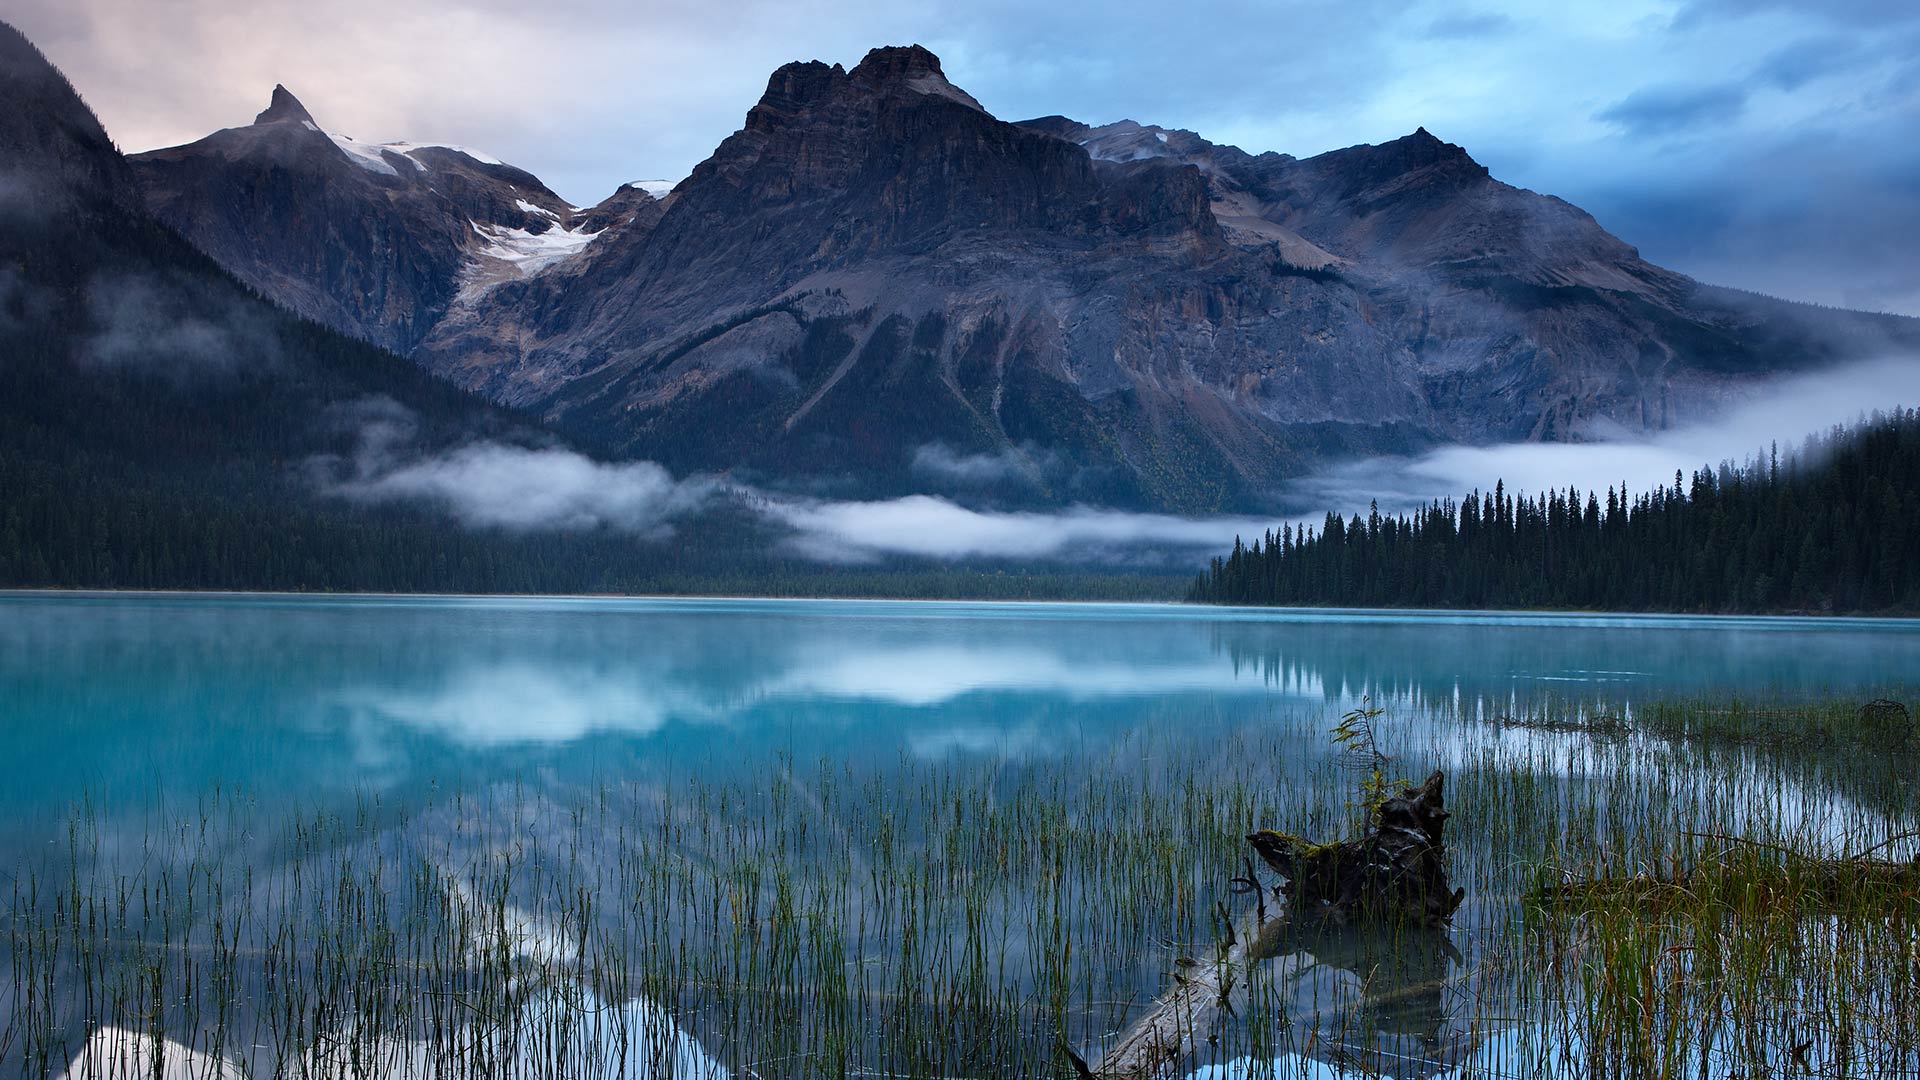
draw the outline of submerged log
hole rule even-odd
[[[1464,898],[1464,890],[1451,887],[1445,867],[1443,831],[1448,814],[1443,803],[1444,774],[1436,770],[1421,786],[1406,788],[1380,802],[1367,833],[1357,839],[1319,846],[1269,829],[1254,833],[1247,838],[1264,860],[1287,879],[1284,889],[1292,918],[1328,921],[1337,925],[1391,923],[1437,928],[1446,926]]]
[[[1251,965],[1274,954],[1285,933],[1285,919],[1271,917],[1263,922],[1245,919],[1232,934],[1232,940],[1209,961],[1189,966],[1174,975],[1174,985],[1142,1013],[1101,1057],[1098,1068],[1091,1067],[1071,1049],[1067,1051],[1081,1080],[1149,1080],[1160,1077],[1189,1060],[1200,1043],[1208,1038],[1222,1010],[1229,1008],[1236,984],[1245,985],[1245,973]]]
[[[1375,989],[1374,978],[1388,952],[1400,965],[1417,959],[1423,977],[1409,977],[1393,993],[1411,998],[1430,994],[1437,1005],[1448,960],[1458,958],[1441,932],[1464,899],[1464,889],[1451,889],[1444,867],[1444,775],[1436,771],[1422,784],[1381,800],[1367,834],[1355,840],[1321,846],[1265,829],[1247,837],[1259,855],[1287,879],[1281,890],[1290,902],[1287,909],[1269,918],[1264,904],[1233,928],[1209,962],[1187,965],[1174,976],[1174,984],[1120,1035],[1094,1068],[1068,1048],[1067,1052],[1082,1080],[1148,1080],[1188,1061],[1245,986],[1252,965],[1290,956],[1315,964],[1340,961],[1312,955],[1348,938],[1345,927],[1418,926],[1433,933],[1367,941],[1364,985]],[[1402,1059],[1395,1072],[1424,1077],[1462,1059],[1467,1039],[1431,1061]],[[1244,882],[1257,892],[1262,889],[1249,867]]]
[[[1300,924],[1282,914],[1262,920],[1248,916],[1209,961],[1181,963],[1170,987],[1134,1020],[1094,1066],[1067,1049],[1080,1080],[1163,1080],[1189,1072],[1198,1054],[1218,1037],[1221,1023],[1245,1019],[1249,1008],[1263,1007],[1250,993],[1256,965],[1267,968],[1259,982],[1280,997],[1278,1013],[1269,1019],[1283,1032],[1281,1048],[1333,1066],[1418,1080],[1455,1070],[1473,1054],[1488,1029],[1482,1024],[1453,1024],[1447,1010],[1448,968],[1462,959],[1442,930]]]

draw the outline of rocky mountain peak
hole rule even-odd
[[[1490,182],[1489,172],[1458,145],[1444,142],[1422,127],[1411,134],[1379,144],[1362,144],[1316,156],[1299,163],[1301,169],[1320,176],[1322,193],[1342,199],[1358,199],[1370,207],[1387,192],[1402,197],[1414,192],[1436,194],[1474,190]]]
[[[920,45],[880,47],[870,50],[850,74],[850,78],[880,86],[900,86],[918,93],[946,98],[982,112],[986,111],[977,100],[948,81],[935,54]]]
[[[1378,148],[1382,155],[1406,171],[1436,165],[1459,165],[1484,174],[1487,170],[1473,159],[1463,147],[1443,141],[1421,126],[1415,132],[1396,140],[1381,144]]]
[[[253,123],[257,125],[290,122],[314,123],[312,116],[297,99],[282,85],[276,84],[272,92],[269,106],[258,114]]]
[[[755,109],[749,114],[747,127],[754,128],[762,116],[786,116],[825,99],[845,73],[839,65],[828,65],[819,61],[790,62],[775,70],[770,77],[767,88]]]
[[[915,44],[904,46],[883,46],[870,49],[860,63],[852,70],[855,76],[878,80],[891,78],[908,79],[924,77],[930,75],[944,77],[939,58],[921,45]]]

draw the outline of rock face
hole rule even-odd
[[[875,49],[852,71],[812,61],[779,68],[742,126],[661,201],[630,188],[578,215],[528,193],[540,211],[511,212],[497,171],[425,149],[355,157],[277,98],[259,123],[137,161],[155,209],[268,295],[409,353],[432,371],[627,454],[770,484],[865,497],[931,490],[1002,505],[1108,504],[1192,511],[1269,508],[1286,481],[1331,456],[1516,439],[1556,440],[1672,427],[1765,376],[1920,341],[1915,320],[1834,313],[1708,287],[1650,264],[1573,205],[1497,182],[1463,150],[1425,132],[1303,159],[1212,144],[1196,135],[1127,121],[1096,128],[1061,117],[1003,123],[947,79],[934,55],[918,47]],[[597,235],[594,241],[507,273],[475,272],[479,231],[542,226]],[[417,188],[455,207],[415,212]],[[464,195],[442,171],[477,185]]]
[[[616,214],[576,211],[530,174],[466,148],[398,143],[370,144],[326,132],[284,86],[275,86],[270,103],[249,126],[221,130],[193,144],[137,155],[130,160],[152,211],[253,287],[303,316],[404,354],[410,352],[455,305],[576,253],[603,233]]]

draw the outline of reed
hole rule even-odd
[[[248,793],[222,792],[130,820],[76,807],[61,845],[14,868],[1,943],[0,1072],[40,1077],[1012,1077],[1073,1075],[1072,1054],[1094,1060],[1143,1008],[1246,926],[1256,902],[1231,882],[1248,866],[1244,833],[1269,824],[1320,837],[1347,831],[1352,781],[1325,738],[1341,703],[1240,726],[1206,745],[1146,732],[1048,759],[907,756],[875,765],[785,760],[753,779],[504,784],[401,805],[369,793],[345,805],[291,812]],[[1379,746],[1406,771],[1447,770],[1452,878],[1469,892],[1451,933],[1296,933],[1220,991],[1227,1020],[1186,1067],[1282,1077],[1358,1068],[1395,1076],[1743,1076],[1803,1068],[1831,1076],[1920,1074],[1920,901],[1911,875],[1914,753],[1836,703],[1661,702],[1632,710],[1556,700],[1426,704],[1381,718]]]

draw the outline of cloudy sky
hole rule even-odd
[[[1185,5],[1129,0],[1097,5],[1035,5],[1022,0],[851,0],[841,3],[669,0],[9,0],[6,13],[66,71],[126,150],[153,149],[248,121],[283,81],[329,129],[359,138],[467,143],[532,170],[576,204],[594,202],[628,179],[679,178],[738,125],[777,65],[798,58],[854,64],[869,46],[920,41],[941,55],[949,77],[1007,120],[1056,113],[1095,123],[1125,118],[1194,130],[1212,140],[1303,155],[1396,137],[1421,126],[1464,146],[1503,180],[1568,198],[1655,260],[1702,278],[1825,303],[1920,315],[1920,8],[1913,0],[1574,0],[1553,4],[1465,0],[1236,0]]]

